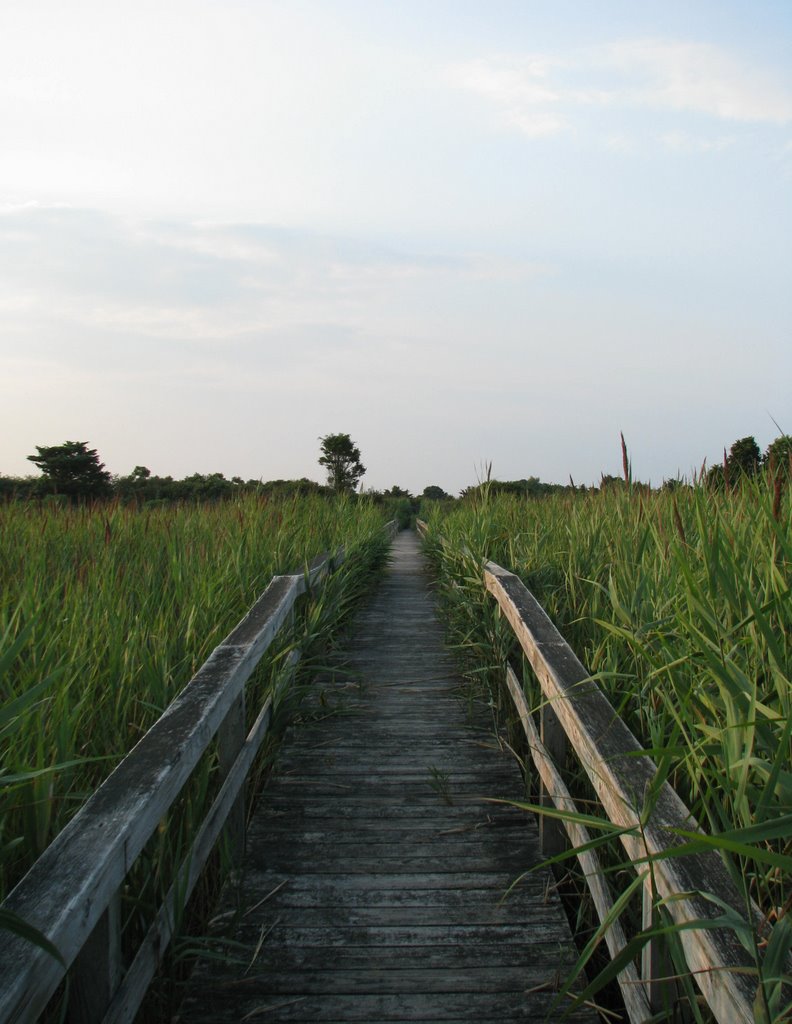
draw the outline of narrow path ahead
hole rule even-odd
[[[244,944],[238,965],[206,962],[200,966],[178,1019],[185,1024],[251,1021],[541,1021],[552,1004],[557,980],[575,959],[568,925],[546,874],[534,872],[507,894],[513,881],[540,858],[536,825],[524,814],[482,798],[522,796],[522,778],[512,758],[497,746],[485,708],[470,710],[456,694],[460,681],[435,615],[422,555],[415,534],[402,533],[395,538],[389,572],[366,608],[357,616],[342,675],[327,690],[331,707],[341,698],[343,710],[288,734],[276,775],[264,793],[250,831],[237,941]],[[594,1013],[575,1012],[568,1020],[594,1022]]]

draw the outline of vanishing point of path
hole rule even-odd
[[[482,798],[523,796],[521,775],[511,755],[499,749],[486,709],[470,710],[458,697],[459,677],[436,617],[420,544],[413,533],[400,533],[394,542],[390,569],[368,604],[357,616],[345,654],[344,673],[328,686],[328,700],[342,710],[288,732],[275,774],[263,794],[250,829],[236,939],[235,963],[204,961],[197,970],[178,1019],[183,1024],[290,1021],[354,1022],[419,1021],[541,1021],[551,1008],[557,981],[575,960],[569,927],[546,873],[532,873],[506,894],[516,878],[541,859],[536,827],[526,814]],[[566,1019],[594,1024],[595,1014],[580,1010]]]

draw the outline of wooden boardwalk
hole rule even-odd
[[[339,711],[288,733],[277,768],[251,825],[241,891],[227,891],[225,910],[235,918],[236,963],[203,961],[197,969],[178,1018],[182,1024],[219,1024],[243,1021],[541,1021],[552,1006],[557,981],[576,958],[565,917],[546,873],[533,873],[507,894],[513,881],[540,858],[536,825],[524,814],[483,797],[522,797],[521,775],[512,757],[500,750],[485,708],[469,709],[457,696],[459,679],[436,618],[418,540],[409,532],[395,538],[392,567],[371,601],[358,616],[342,670],[327,688],[329,707]],[[594,1024],[596,1014],[580,1009],[566,1019]]]

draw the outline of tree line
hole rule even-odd
[[[55,446],[36,446],[36,452],[27,457],[42,473],[39,477],[0,476],[0,500],[42,500],[59,503],[77,503],[113,499],[138,504],[222,500],[249,493],[265,496],[296,496],[312,494],[355,494],[365,470],[359,448],[346,433],[323,435],[318,463],[327,472],[325,485],[306,478],[266,481],[237,477],[226,478],[223,473],[192,474],[181,479],[156,475],[143,465],[136,466],[128,475],[112,476],[96,452],[86,441],[67,441]],[[792,435],[781,434],[762,452],[753,436],[741,438],[724,450],[722,463],[702,468],[697,481],[713,489],[729,489],[765,471],[783,482],[792,477]],[[459,498],[474,498],[485,486],[490,493],[507,493],[534,499],[550,493],[598,490],[630,484],[645,487],[632,479],[625,443],[622,437],[624,477],[602,474],[598,487],[589,488],[584,485],[545,483],[535,476],[509,481],[487,480],[461,490]],[[455,498],[438,485],[428,485],[419,496],[395,484],[386,490],[365,492],[369,499],[399,504],[401,515],[415,514],[422,500],[451,501]],[[662,485],[668,489],[684,485],[685,481],[670,479]]]
[[[0,475],[0,500],[39,500],[57,504],[84,503],[115,499],[127,503],[147,504],[192,501],[219,501],[250,493],[262,496],[300,496],[312,494],[356,494],[359,482],[365,471],[359,450],[348,434],[329,434],[320,438],[321,452],[318,462],[326,472],[326,484],[321,484],[307,478],[271,480],[228,478],[221,472],[207,474],[195,473],[181,479],[153,474],[147,466],[137,465],[128,475],[111,475],[96,450],[85,441],[66,441],[58,445],[36,447],[36,452],[26,458],[40,470],[40,476],[18,477]],[[373,501],[415,500],[411,494],[398,486],[382,491],[366,491],[366,497]],[[424,497],[435,500],[452,497],[437,485],[425,488]]]
[[[776,475],[788,478],[792,475],[792,435],[782,434],[769,444],[766,451],[762,453],[754,437],[750,436],[740,439],[732,444],[728,452],[724,449],[722,464],[712,466],[706,471],[705,478],[707,484],[713,487],[727,489],[739,483],[741,479],[754,477],[764,470]]]

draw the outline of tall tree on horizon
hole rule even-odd
[[[362,464],[360,451],[352,441],[349,434],[337,433],[320,437],[322,454],[318,461],[327,471],[327,483],[337,493],[349,493],[355,490],[360,478],[367,470]]]
[[[37,454],[28,456],[28,460],[34,463],[42,472],[46,490],[52,493],[65,495],[75,501],[105,497],[111,492],[111,477],[100,460],[96,449],[88,449],[88,442],[67,441],[60,445],[50,446],[36,446]]]

